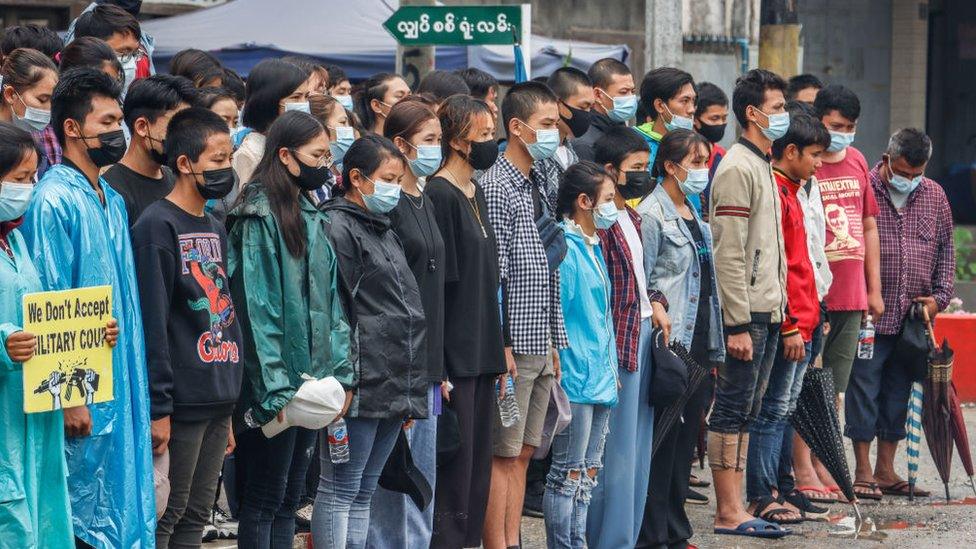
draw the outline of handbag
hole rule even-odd
[[[928,354],[933,350],[931,340],[929,336],[924,305],[920,303],[914,303],[910,306],[890,360],[895,363],[905,366],[913,381],[923,381],[928,371]]]
[[[665,339],[663,330],[656,328],[652,332],[652,384],[649,396],[649,404],[654,407],[667,407],[681,397],[687,390],[689,382],[688,367],[685,363],[670,347],[669,342]]]
[[[567,395],[559,382],[552,385],[549,404],[543,426],[541,443],[534,452],[532,458],[538,460],[545,459],[549,452],[553,439],[568,426],[572,418],[571,406]]]

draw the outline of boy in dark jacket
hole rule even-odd
[[[189,108],[174,115],[168,126],[166,148],[169,166],[177,177],[171,193],[148,207],[131,230],[143,313],[150,387],[153,450],[156,456],[170,451],[170,498],[156,530],[156,546],[198,544],[211,511],[224,454],[231,443],[231,416],[240,391],[242,336],[230,295],[225,263],[227,237],[223,227],[204,211],[206,200],[223,198],[237,183],[230,164],[232,150],[228,127],[217,114],[202,108]]]

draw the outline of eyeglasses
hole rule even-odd
[[[123,54],[117,54],[117,58],[121,64],[125,65],[130,62],[137,61],[143,57],[143,53],[140,49],[135,51]]]
[[[321,167],[327,167],[331,165],[333,161],[331,153],[327,152],[320,157],[316,157],[312,155],[293,149],[288,150],[294,155],[298,155],[303,156],[313,161],[312,167],[318,168]]]

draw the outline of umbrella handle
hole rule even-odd
[[[934,328],[927,307],[922,303],[921,307],[923,314],[923,318],[926,324],[927,330],[929,337],[934,349],[938,349],[939,346],[935,338],[934,332]]]

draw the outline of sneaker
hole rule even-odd
[[[219,533],[212,520],[204,525],[202,537],[202,542],[207,543],[218,540],[219,538]]]
[[[313,503],[310,503],[298,509],[295,514],[296,522],[296,527],[301,531],[309,531],[313,509]]]
[[[218,539],[224,539],[235,540],[238,536],[238,521],[234,519],[220,508],[216,505],[212,512],[212,523],[218,534]]]

